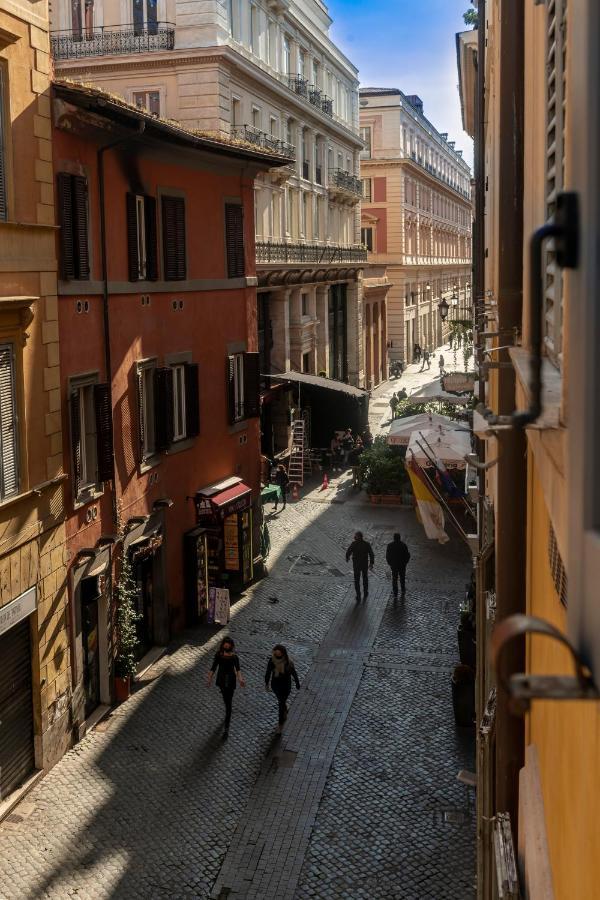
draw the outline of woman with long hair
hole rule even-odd
[[[286,649],[283,645],[278,644],[273,649],[269,659],[265,675],[266,691],[272,690],[278,699],[279,715],[277,732],[280,734],[287,715],[287,700],[291,691],[292,678],[294,681],[297,689],[300,689],[300,684],[294,664],[290,659]]]
[[[215,671],[217,672],[216,683],[221,692],[225,706],[225,716],[223,741],[228,739],[232,710],[232,701],[237,682],[241,687],[245,687],[245,681],[241,673],[239,658],[235,650],[234,641],[229,637],[224,637],[221,642],[207,677],[208,686],[211,686]]]

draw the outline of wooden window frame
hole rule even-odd
[[[165,189],[159,192],[160,200],[160,211],[162,259],[163,281],[187,281],[188,254],[187,249],[187,211],[186,198],[183,192]],[[170,236],[167,227],[167,219],[171,205],[171,215],[175,215],[175,222],[174,227],[177,234]],[[182,246],[181,258],[173,261],[171,251],[177,246]]]
[[[103,386],[100,381],[98,372],[94,372],[71,376],[68,381],[69,399],[69,411],[71,442],[71,453],[73,502],[74,508],[78,508],[103,495],[104,491],[104,483],[99,476],[100,457],[98,451],[98,445],[100,438],[97,422],[97,401],[94,389]],[[77,462],[75,456],[76,451],[75,442],[78,433],[80,445],[85,445],[85,452],[80,451],[80,458],[86,460],[85,464],[86,470],[89,463],[88,455],[90,451],[86,444],[91,440],[95,458],[95,468],[93,481],[89,476],[82,481],[77,478]],[[82,400],[81,391],[92,388],[92,400],[87,412],[93,412],[94,422],[94,432],[86,428],[84,433],[82,426]],[[75,394],[78,398],[79,419],[76,427],[73,408]],[[90,474],[84,471],[85,476]]]
[[[244,207],[241,200],[232,198],[225,201],[223,209],[224,219],[224,237],[226,272],[229,279],[246,278],[246,251]],[[255,201],[255,214],[259,205]]]
[[[12,409],[12,423],[8,426],[12,431],[12,446],[13,462],[15,473],[15,485],[13,489],[5,491],[4,441],[3,436],[5,429],[3,418],[3,412],[0,406],[0,503],[4,502],[18,496],[21,491],[21,463],[20,454],[21,442],[20,437],[19,394],[17,382],[18,368],[14,341],[0,339],[0,353],[7,352],[9,356],[10,374],[10,386]]]

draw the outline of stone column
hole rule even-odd
[[[317,363],[316,372],[325,371],[328,376],[329,372],[329,290],[327,286],[317,286],[315,291],[316,317],[318,321],[316,327],[316,345]]]
[[[271,352],[271,368],[274,374],[290,370],[290,290],[282,290],[271,293],[270,298],[270,311],[273,345]]]
[[[302,313],[301,300],[302,290],[299,288],[294,288],[290,291],[289,314],[289,327],[290,339],[289,343],[290,357],[290,369],[297,371],[302,371]]]
[[[364,356],[363,323],[362,278],[362,272],[358,281],[347,282],[347,367],[349,383],[359,387],[364,387]]]

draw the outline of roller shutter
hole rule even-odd
[[[0,801],[21,784],[34,768],[33,713],[29,619],[26,618],[0,637]]]

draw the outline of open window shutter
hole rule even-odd
[[[90,275],[89,262],[88,237],[88,192],[87,179],[82,176],[73,176],[73,208],[74,230],[74,247],[75,277],[84,280],[88,280]]]
[[[144,461],[145,457],[145,443],[146,445],[145,434],[147,425],[146,420],[144,403],[143,374],[139,370],[136,375],[138,403],[138,425],[139,447],[140,461]]]
[[[138,245],[137,222],[137,214],[136,195],[131,193],[126,193],[126,212],[127,230],[128,252],[128,259],[129,281],[139,281],[139,262]]]
[[[199,367],[197,363],[186,363],[184,368],[185,376],[185,398],[186,420],[186,436],[190,438],[198,436],[200,432],[199,388]]]
[[[145,195],[144,200],[145,224],[146,254],[146,276],[148,280],[158,280],[157,240],[156,207],[156,198]]]
[[[245,418],[251,418],[260,416],[260,355],[256,352],[247,352],[243,354],[244,364],[244,412]]]
[[[72,480],[74,497],[77,498],[81,484],[82,466],[81,428],[80,411],[80,404],[79,391],[73,391],[70,397],[71,427],[72,453],[73,467]]]
[[[169,367],[154,368],[154,406],[155,434],[155,448],[158,452],[166,450],[170,447],[173,441],[174,429],[173,369]]]
[[[245,273],[244,248],[243,217],[243,208],[241,204],[225,204],[225,213],[226,250],[227,262],[227,274],[229,278],[243,277]]]
[[[228,417],[229,423],[232,424],[236,422],[235,399],[235,357],[232,355],[227,357],[226,377],[227,381],[226,385],[227,389]]]
[[[112,415],[109,385],[106,383],[94,384],[94,401],[96,424],[97,462],[97,482],[105,482],[114,479],[113,427],[112,422]]]
[[[0,71],[0,220],[6,220],[8,216],[6,189],[6,156],[4,122],[3,111],[5,108],[5,90],[2,71]]]
[[[185,203],[182,197],[162,197],[164,270],[165,280],[182,280],[186,279],[185,214]]]
[[[60,265],[61,277],[65,280],[75,279],[75,269],[73,239],[73,203],[72,176],[67,173],[58,173],[57,178],[58,206],[58,215],[60,227],[60,248],[61,252]]]
[[[1,461],[1,495],[2,499],[18,493],[19,485],[18,458],[18,444],[17,440],[18,426],[15,398],[13,351],[11,346],[5,346],[0,349],[0,447],[2,456]]]

